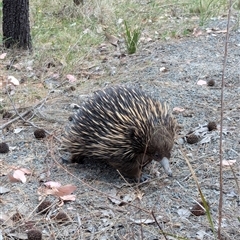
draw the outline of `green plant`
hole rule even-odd
[[[128,26],[127,22],[125,21],[124,20],[125,29],[126,33],[125,31],[125,41],[128,53],[131,54],[135,53],[137,49],[138,43],[140,38],[141,32],[139,28],[137,28],[131,31]]]
[[[226,7],[226,0],[198,0],[193,2],[193,7],[190,8],[190,12],[199,15],[199,25],[202,26],[208,21],[211,17],[219,15],[220,11]]]

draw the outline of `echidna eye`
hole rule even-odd
[[[159,156],[158,152],[157,154],[156,152],[154,155],[155,158],[158,158]]]

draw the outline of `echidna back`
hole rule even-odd
[[[173,143],[175,123],[168,111],[166,104],[162,104],[139,90],[125,87],[111,87],[101,91],[95,92],[92,98],[91,98],[81,105],[78,111],[73,117],[71,125],[67,128],[66,133],[63,139],[63,148],[71,153],[74,161],[80,160],[86,157],[91,157],[98,160],[105,160],[116,168],[127,167],[138,164],[139,158],[146,155],[145,162],[151,161],[156,148],[165,148],[169,141],[169,147],[167,151],[171,150]],[[158,132],[158,136],[154,136],[156,132]]]

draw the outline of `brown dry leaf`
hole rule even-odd
[[[44,185],[50,188],[59,188],[61,185],[61,183],[52,181],[48,181],[50,182],[45,182]]]
[[[60,196],[60,198],[64,201],[75,201],[76,199],[76,195],[66,195],[64,196]]]
[[[46,183],[44,184],[48,187],[42,187],[38,188],[38,195],[53,195],[59,197],[64,201],[75,201],[76,197],[75,195],[71,195],[72,192],[76,190],[76,186],[74,186],[70,184],[64,186],[58,185],[61,183],[55,182],[48,182],[46,185]],[[60,187],[52,187],[52,188],[50,187],[55,185]]]
[[[116,37],[107,33],[106,31],[105,34],[105,35],[107,39],[113,46],[117,47],[118,45],[119,39]]]
[[[195,28],[194,27],[193,32],[192,34],[196,37],[203,35],[203,34],[202,30],[198,29],[199,28]]]
[[[236,160],[223,160],[222,162],[222,166],[229,166],[234,164],[235,162],[236,164]]]
[[[56,188],[57,191],[55,195],[59,196],[59,197],[68,195],[75,191],[77,187],[73,185],[69,184],[68,185],[57,187],[59,188]]]
[[[37,192],[38,192],[39,195],[55,195],[56,191],[55,189],[51,189],[43,187],[39,187]]]
[[[17,63],[17,64],[12,65],[11,67],[15,70],[21,71],[22,69],[22,64]]]
[[[17,182],[22,181],[20,182],[25,183],[26,181],[25,173],[22,171],[18,169],[19,170],[15,170],[12,174],[9,174],[8,176],[11,182]]]
[[[72,83],[76,81],[77,80],[76,77],[70,74],[66,75],[66,76],[70,83]]]
[[[173,112],[181,112],[185,111],[185,109],[180,107],[174,107],[173,110]]]
[[[191,210],[191,213],[196,216],[205,215],[206,209],[205,211],[204,205],[202,201],[203,200],[199,200],[197,203],[195,203]],[[207,203],[207,207],[209,208],[209,203]]]
[[[5,58],[7,54],[8,53],[2,53],[0,56],[1,61],[2,60],[5,59]]]

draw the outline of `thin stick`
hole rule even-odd
[[[153,211],[151,211],[152,216],[154,219],[160,230],[163,235],[165,240],[167,240],[167,238],[165,233],[162,229],[155,216]]]
[[[43,104],[47,101],[48,97],[48,96],[45,98],[40,102],[31,108],[23,114],[19,114],[18,110],[17,110],[13,101],[7,89],[7,95],[15,111],[18,116],[17,118],[13,119],[15,121],[19,119],[20,119],[25,122],[38,129],[40,129],[40,127],[39,127],[32,122],[29,121],[25,119],[24,118],[25,115],[34,109],[38,106]],[[14,121],[9,121],[8,123],[2,126],[1,126],[0,130],[2,127],[2,129],[13,122]],[[57,141],[61,142],[61,140],[57,137],[53,135],[53,136]],[[48,135],[52,135],[51,133],[44,129],[44,130]]]
[[[24,117],[29,113],[36,108],[41,104],[46,101],[47,98],[42,100],[41,101],[32,107],[31,107],[27,110],[21,114],[19,113],[15,107],[14,106],[14,110],[18,116],[2,125],[1,127],[0,125],[0,130],[2,130],[11,124],[15,122],[20,119],[24,119],[22,118]]]
[[[228,46],[229,36],[230,22],[231,10],[232,4],[232,0],[229,0],[229,6],[227,24],[227,28],[225,44],[224,55],[224,60],[222,73],[221,90],[221,106],[220,125],[220,141],[219,150],[220,162],[220,166],[219,171],[220,169],[219,177],[220,189],[219,204],[219,208],[218,227],[218,239],[221,239],[221,228],[222,218],[223,198],[223,189],[222,170],[222,165],[223,157],[222,155],[223,151],[222,147],[223,143],[222,144],[223,132],[223,123],[224,95],[224,87],[225,81],[224,81],[226,66],[227,60]]]

